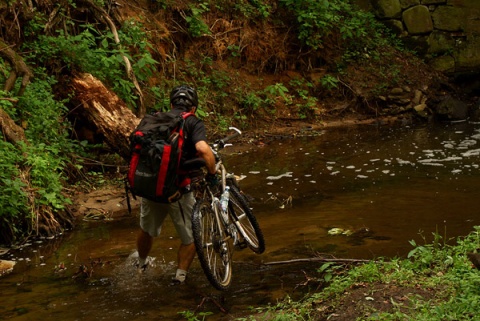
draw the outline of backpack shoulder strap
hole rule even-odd
[[[183,128],[185,127],[187,118],[191,116],[195,117],[196,118],[195,114],[191,112],[183,112],[182,111],[181,116],[183,120],[182,127],[182,132],[186,140],[188,136],[187,130],[186,128],[184,132]]]
[[[190,112],[183,112],[181,115],[184,120],[186,120],[189,116],[193,116],[196,117],[194,113]]]

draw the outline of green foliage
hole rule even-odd
[[[42,205],[57,210],[63,210],[65,204],[71,204],[71,201],[63,195],[63,170],[66,164],[64,159],[59,153],[58,146],[47,146],[44,144],[37,144],[26,149],[27,157],[25,164],[29,171],[30,177],[30,184],[35,188],[37,197],[35,202],[38,207]]]
[[[267,321],[265,320],[274,321],[303,321],[312,320],[312,310],[307,306],[303,300],[298,302],[291,300],[291,298],[287,296],[286,298],[280,301],[275,305],[269,305],[265,307],[261,307],[255,308],[256,312],[257,312],[255,316],[251,316],[248,318],[240,318],[236,320],[244,321]]]
[[[29,169],[30,179],[30,184],[35,188],[37,196],[36,201],[40,204],[57,209],[63,209],[65,203],[69,203],[68,199],[63,196],[63,170],[69,161],[68,155],[76,149],[80,149],[80,145],[71,141],[68,137],[69,123],[63,120],[64,115],[68,112],[63,102],[56,101],[51,88],[55,83],[52,77],[48,77],[39,69],[36,80],[28,86],[18,105],[20,111],[18,116],[26,126],[25,133],[30,144],[22,151],[26,157],[24,165]]]
[[[279,97],[280,97],[286,102],[287,102],[289,98],[285,95],[288,91],[288,89],[281,83],[276,83],[276,84],[268,86],[264,89],[264,92],[266,96],[266,100],[265,100],[267,104],[274,104]]]
[[[149,53],[150,45],[140,23],[132,21],[126,21],[123,27],[119,32],[119,36],[122,46],[114,44],[113,35],[110,31],[101,32],[92,25],[81,25],[83,30],[77,35],[67,35],[59,29],[57,36],[39,35],[36,40],[25,45],[25,49],[30,53],[28,60],[45,66],[51,65],[54,60],[58,66],[58,73],[63,67],[72,70],[79,70],[90,73],[104,82],[110,87],[131,107],[135,106],[136,97],[133,93],[134,85],[125,73],[124,62],[124,57],[130,60],[134,73],[139,81],[147,81],[153,74],[156,62]],[[36,19],[27,27],[32,30],[37,30],[40,25]],[[122,48],[133,48],[128,50]]]
[[[339,70],[344,66],[341,65],[351,62],[357,63],[363,60],[379,59],[384,56],[386,52],[384,49],[392,46],[398,49],[402,49],[400,41],[389,33],[384,25],[377,21],[372,13],[361,10],[347,1],[341,0],[280,0],[279,3],[292,13],[296,18],[296,25],[298,36],[302,43],[314,49],[318,49],[323,47],[323,43],[329,38],[339,38],[343,41],[342,45],[344,52],[343,62],[340,63]],[[334,85],[330,81],[328,85]]]
[[[273,85],[266,86],[263,90],[253,91],[246,91],[240,98],[240,102],[242,107],[241,112],[236,114],[235,117],[240,118],[243,116],[266,112],[269,114],[275,114],[277,110],[276,108],[276,104],[293,105],[298,109],[298,117],[302,119],[314,118],[317,108],[318,99],[312,96],[311,90],[315,87],[313,84],[304,80],[294,79],[287,85],[281,83],[277,83]]]
[[[93,0],[93,3],[100,7],[103,7],[105,5],[104,0]]]
[[[289,91],[285,85],[281,83],[276,83],[276,84],[267,86],[262,90],[255,92],[248,92],[243,98],[241,103],[245,111],[252,113],[257,112],[261,110],[274,114],[276,111],[274,104],[281,98],[285,103],[291,103],[291,97],[287,94]]]
[[[337,265],[336,265],[332,262],[327,262],[322,265],[317,271],[323,275],[323,281],[327,282],[327,283],[331,281],[334,276],[339,274],[341,267]]]
[[[310,82],[309,82],[304,79],[294,79],[289,82],[289,86],[293,87],[293,90],[297,95],[296,99],[301,101],[296,104],[298,111],[298,115],[300,119],[306,119],[315,117],[315,112],[317,111],[317,107],[318,99],[312,96],[312,90],[315,86]]]
[[[381,59],[388,59],[389,52],[386,48],[395,48],[398,50],[403,50],[400,40],[392,36],[390,32],[384,25],[377,21],[372,13],[359,10],[356,14],[349,17],[349,19],[341,29],[343,35],[350,39],[354,39],[357,41],[349,41],[343,57],[344,63],[352,62],[373,61],[378,61]]]
[[[190,5],[191,15],[187,15],[184,17],[186,21],[188,26],[188,30],[193,37],[200,37],[211,33],[208,26],[203,20],[202,16],[204,13],[209,11],[209,6],[208,2],[201,2],[203,3],[193,4]]]
[[[152,76],[153,76],[156,70],[155,66],[158,62],[153,59],[150,52],[153,49],[151,44],[142,24],[137,21],[131,20],[126,20],[119,32],[120,43],[126,48],[130,48],[128,53],[126,54],[132,63],[132,67],[136,76],[139,81],[147,81]],[[119,59],[118,55],[116,59]]]
[[[170,2],[169,0],[155,0],[155,3],[158,7],[159,8],[164,10],[167,9],[168,6]]]
[[[264,104],[264,100],[257,95],[259,94],[252,92],[248,92],[244,97],[241,103],[245,110],[249,111],[254,112],[261,108]]]
[[[178,312],[178,313],[188,321],[201,321],[206,320],[206,317],[213,314],[212,312],[202,312],[196,313],[186,310],[188,311],[184,311]]]
[[[350,6],[347,1],[339,0],[280,0],[279,3],[292,11],[296,17],[298,25],[298,38],[304,42],[307,45],[315,49],[322,48],[323,38],[331,32],[339,27],[340,24],[344,25],[343,18],[344,11],[350,11]]]
[[[320,81],[321,84],[325,89],[330,90],[337,88],[338,88],[338,84],[339,82],[338,78],[329,74],[327,74],[321,78]]]
[[[0,98],[4,98],[2,99],[0,99],[0,108],[10,115],[15,113],[15,108],[12,102],[12,99],[14,99],[11,94],[4,92],[6,91],[0,90]],[[8,77],[5,74],[4,78]],[[1,71],[4,68],[0,68]],[[1,67],[1,63],[0,65]]]
[[[69,123],[64,120],[67,110],[63,102],[55,100],[52,87],[56,82],[53,77],[47,76],[44,70],[36,69],[34,81],[27,86],[24,95],[19,97],[16,108],[9,108],[2,100],[2,108],[8,113],[10,117],[25,128],[25,133],[28,143],[19,145],[15,147],[1,139],[1,147],[4,152],[0,161],[0,184],[2,191],[0,198],[0,224],[9,225],[10,235],[0,235],[0,239],[11,241],[29,233],[34,224],[26,224],[26,222],[31,221],[38,211],[58,211],[64,209],[65,205],[72,203],[64,194],[63,188],[65,169],[71,162],[70,156],[75,150],[78,154],[82,149],[81,145],[70,140],[68,136],[69,130]]]
[[[244,0],[242,1],[235,1],[234,9],[241,13],[245,18],[254,20],[258,18],[263,19],[270,17],[272,8],[271,9],[271,5],[260,0],[252,0],[248,1]]]
[[[29,211],[28,206],[27,195],[25,191],[26,184],[21,179],[19,165],[23,162],[21,153],[11,144],[5,141],[1,134],[0,147],[2,151],[2,157],[0,157],[0,187],[2,191],[0,194],[0,232],[0,239],[12,239],[21,234],[23,232],[19,228],[27,215]]]
[[[241,55],[241,50],[239,46],[237,45],[230,45],[226,48],[231,52],[232,57],[240,57]]]

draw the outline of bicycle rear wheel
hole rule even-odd
[[[238,231],[247,244],[248,247],[254,252],[260,254],[265,251],[265,244],[264,237],[256,218],[251,210],[245,197],[234,184],[229,184],[230,189],[229,210]]]
[[[222,223],[217,221],[215,213],[210,200],[204,199],[199,199],[195,205],[192,218],[192,228],[197,255],[205,274],[212,285],[219,290],[225,290],[230,286],[232,275],[232,252],[231,243],[224,231]]]

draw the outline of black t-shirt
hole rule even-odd
[[[199,141],[207,141],[206,134],[206,130],[203,121],[195,116],[190,116],[186,118],[184,129],[185,133],[185,140],[182,153],[182,162],[196,157],[197,152],[195,146]],[[184,110],[175,108],[171,111],[174,113],[180,115]]]

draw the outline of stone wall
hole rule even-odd
[[[432,67],[448,74],[475,73],[480,73],[480,0],[355,0],[360,6],[375,13],[376,17],[382,21],[404,40],[407,46],[426,59]]]

